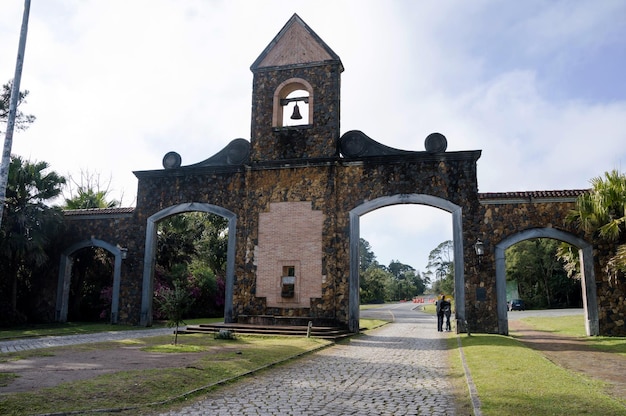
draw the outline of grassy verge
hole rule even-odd
[[[606,337],[602,336],[592,337],[587,337],[585,331],[584,326],[579,316],[564,316],[557,319],[541,317],[525,318],[520,320],[538,330],[551,332],[560,335],[575,337],[580,337],[584,338],[586,343],[593,347],[606,352],[615,353],[620,355],[626,357],[626,337]]]
[[[54,412],[84,411],[98,409],[129,409],[130,414],[139,414],[149,409],[151,403],[166,402],[173,405],[178,397],[180,401],[189,392],[205,389],[225,381],[328,345],[329,341],[311,338],[295,337],[279,337],[239,336],[234,340],[217,340],[205,335],[186,335],[180,338],[180,347],[171,347],[172,336],[151,337],[133,340],[134,345],[140,345],[144,351],[175,352],[198,351],[198,360],[182,368],[124,371],[100,376],[87,380],[65,383],[52,388],[47,388],[31,393],[17,393],[4,395],[0,401],[0,414],[11,415],[40,414]],[[64,347],[62,351],[107,348],[116,348],[129,341],[115,342]]]
[[[459,337],[462,343],[464,354],[480,399],[483,415],[564,415],[625,415],[624,406],[605,393],[606,384],[559,367],[544,357],[541,353],[529,348],[514,338],[499,335],[473,334],[470,338],[462,333]],[[559,319],[533,318],[525,319],[526,323],[534,326],[538,329],[571,336],[585,336],[580,317],[564,317]],[[622,355],[626,347],[623,338],[594,337],[584,339],[592,345]],[[452,353],[453,373],[459,370],[460,363],[457,338],[455,336],[448,340],[448,345]],[[461,386],[457,382],[456,389]]]
[[[447,341],[448,352],[448,362],[450,363],[450,367],[448,377],[452,387],[452,393],[455,399],[456,407],[456,414],[461,415],[473,415],[473,409],[466,380],[465,373],[458,347],[458,343],[456,335],[450,334],[446,341]]]

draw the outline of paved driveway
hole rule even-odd
[[[168,412],[161,415],[361,415],[455,415],[454,405],[449,383],[446,379],[445,334],[436,331],[436,318],[413,310],[414,305],[409,303],[391,306],[377,311],[364,311],[362,315],[384,314],[395,319],[394,323],[355,338],[346,343],[333,346],[283,366],[265,371],[209,394],[196,403],[182,409]]]

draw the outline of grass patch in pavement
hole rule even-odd
[[[11,415],[39,414],[53,412],[84,411],[98,409],[116,409],[131,408],[168,400],[181,396],[189,392],[227,380],[330,344],[329,341],[314,338],[296,337],[269,337],[238,335],[235,340],[217,340],[207,335],[186,335],[179,338],[180,344],[176,346],[171,345],[166,348],[170,353],[178,348],[183,352],[187,352],[191,349],[209,351],[214,350],[210,353],[199,353],[196,361],[180,368],[131,370],[103,375],[87,380],[64,383],[55,387],[42,389],[36,392],[6,394],[0,400],[0,414]],[[132,341],[147,350],[162,349],[171,342],[171,337],[160,336],[144,338]],[[63,351],[74,349],[94,348],[94,345],[63,347]],[[117,342],[94,344],[100,347],[117,345]],[[148,407],[131,410],[131,414],[139,414]]]
[[[17,377],[17,375],[12,373],[0,373],[0,387],[4,387],[6,386]]]

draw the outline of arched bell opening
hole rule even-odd
[[[276,128],[309,125],[313,125],[313,108],[314,96],[312,86],[305,80],[298,78],[292,78],[281,83],[276,90],[274,94],[274,98],[272,126]]]

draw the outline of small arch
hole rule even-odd
[[[308,92],[308,98],[306,103],[308,116],[307,120],[302,123],[305,124],[312,125],[314,116],[314,91],[312,85],[307,81],[301,78],[291,78],[281,83],[275,90],[273,100],[273,106],[272,127],[284,127],[284,110],[286,106],[282,104],[282,100],[287,99],[288,96],[295,91],[302,90]]]
[[[161,220],[170,216],[187,212],[202,212],[215,214],[228,219],[228,239],[225,294],[224,318],[226,323],[233,323],[233,301],[232,303],[234,280],[235,252],[236,224],[236,214],[222,207],[206,203],[191,202],[168,207],[154,214],[147,219],[142,288],[142,297],[140,321],[140,326],[152,326],[152,312],[154,265],[157,246],[157,223]]]
[[[73,254],[81,249],[89,247],[99,247],[104,249],[111,253],[114,257],[114,265],[112,297],[110,322],[115,325],[118,321],[119,311],[119,297],[121,277],[121,273],[122,251],[119,246],[115,246],[102,240],[93,238],[89,240],[85,240],[72,245],[61,254],[58,283],[57,288],[57,296],[55,318],[57,322],[67,322],[69,296],[72,274]]]
[[[359,328],[359,249],[360,227],[360,216],[382,207],[400,204],[419,204],[439,208],[452,214],[453,230],[454,271],[455,291],[455,302],[457,329],[465,320],[464,264],[463,255],[462,209],[463,208],[447,200],[434,196],[422,194],[400,194],[382,197],[364,203],[354,208],[349,212],[350,226],[350,255],[349,296],[349,312],[348,321],[349,331],[358,332]]]
[[[572,234],[553,228],[534,228],[522,231],[506,238],[495,246],[496,286],[496,292],[499,334],[508,335],[508,324],[506,298],[506,274],[505,253],[506,249],[519,242],[530,239],[539,238],[550,238],[565,242],[578,247],[581,264],[583,295],[583,306],[585,318],[585,326],[588,337],[599,335],[599,324],[595,275],[593,264],[593,245]]]

